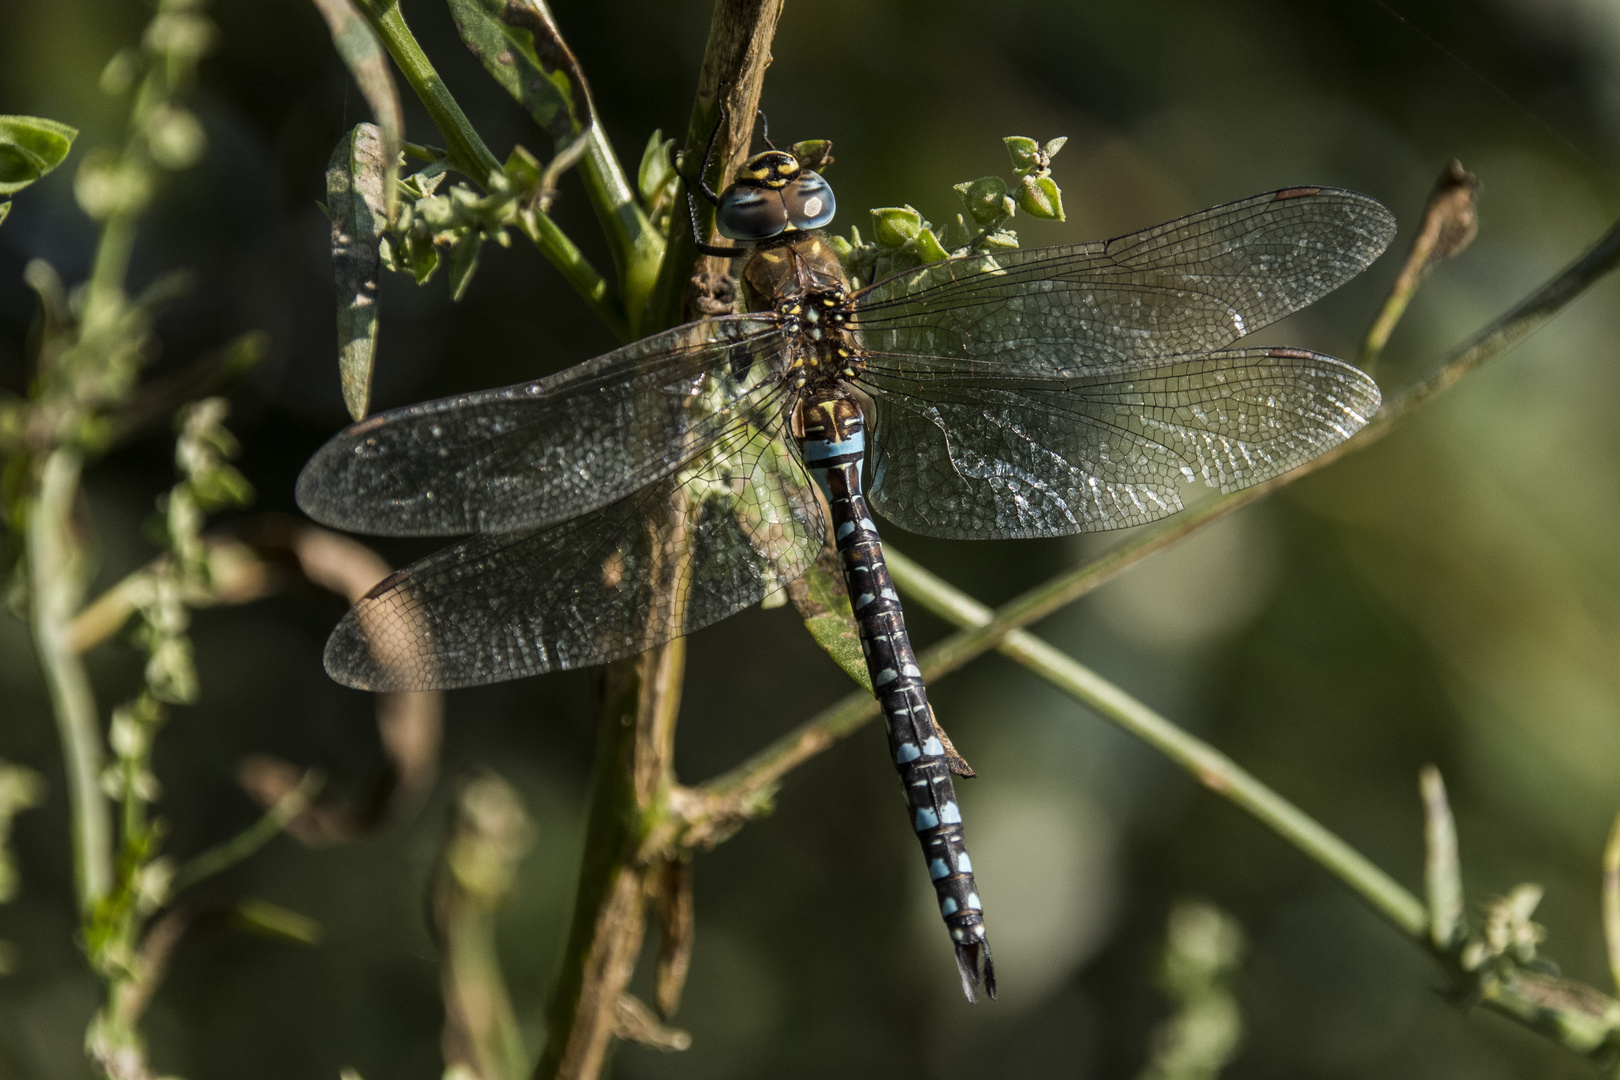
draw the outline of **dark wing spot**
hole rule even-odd
[[[365,594],[363,598],[367,600],[376,599],[397,587],[411,576],[408,570],[399,570],[386,577]]]

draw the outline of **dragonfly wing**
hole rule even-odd
[[[297,502],[315,521],[352,531],[388,535],[451,535],[544,526],[604,506],[680,469],[731,424],[777,390],[781,336],[774,318],[735,316],[688,324],[653,336],[537,382],[443,399],[382,413],[351,426],[329,440],[308,463],[297,481]]]
[[[1102,369],[1137,359],[1217,350],[1331,292],[1367,267],[1384,250],[1396,230],[1393,215],[1373,199],[1337,188],[1299,188],[1259,195],[1104,242],[1021,250],[935,262],[880,281],[855,296],[855,324],[869,353],[890,358],[899,367],[912,357],[967,372],[994,370],[1061,376]]]
[[[552,526],[476,535],[390,576],[350,610],[328,641],[324,660],[331,677],[350,686],[375,690],[417,690],[486,684],[552,670],[593,665],[634,654],[714,622],[758,601],[798,576],[821,548],[824,528],[818,503],[798,457],[782,439],[783,418],[778,413],[768,425],[740,421],[718,443],[679,471],[593,512]]]
[[[1227,493],[1289,471],[1343,441],[1364,425],[1381,403],[1376,383],[1357,368],[1324,355],[1288,348],[1253,348],[1141,361],[1105,372],[1062,379],[962,377],[951,371],[896,371],[875,363],[859,380],[876,402],[871,505],[907,530],[943,537],[984,538],[1066,535],[1142,524],[1181,510],[1180,486],[1199,481]]]

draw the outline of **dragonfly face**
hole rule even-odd
[[[327,643],[326,668],[340,683],[377,690],[416,690],[481,684],[627,657],[749,607],[803,573],[830,534],[839,552],[890,745],[970,1000],[980,980],[994,994],[994,975],[943,738],[934,721],[870,511],[932,536],[979,538],[1059,535],[1137,525],[1179,511],[1187,485],[1236,490],[1286,472],[1351,436],[1380,405],[1377,384],[1351,365],[1303,349],[1240,346],[1239,339],[1329,293],[1373,262],[1394,235],[1394,218],[1372,198],[1331,188],[1292,188],[1251,197],[1108,241],[955,258],[905,271],[852,293],[832,249],[814,229],[832,216],[832,192],[790,154],[774,151],[754,157],[718,201],[722,232],[757,245],[742,273],[750,311],[669,329],[541,381],[393,410],[345,429],[317,453],[298,480],[298,504],[326,525],[386,535],[474,535],[391,576],[351,609]],[[871,490],[861,485],[869,448]]]
[[[728,239],[746,242],[765,241],[791,231],[823,228],[830,223],[836,213],[836,201],[831,188],[819,174],[804,168],[796,156],[786,151],[771,150],[754,156],[739,170],[734,183],[720,195],[715,222],[722,235]]]

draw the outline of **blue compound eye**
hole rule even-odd
[[[812,171],[804,171],[783,189],[782,196],[789,222],[797,229],[813,229],[823,227],[830,223],[836,212],[836,201],[830,185],[818,174]]]
[[[716,214],[717,225],[721,235],[729,239],[741,241],[758,241],[777,236],[787,229],[789,222],[788,211],[784,205],[781,191],[738,184],[729,188],[722,194]]]

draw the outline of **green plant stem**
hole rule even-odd
[[[582,171],[586,189],[611,245],[619,276],[620,294],[627,324],[619,334],[625,340],[637,339],[645,333],[649,299],[657,282],[666,246],[664,237],[653,229],[625,175],[600,122],[592,124],[585,134],[587,142]]]
[[[325,780],[317,771],[311,770],[302,779],[299,784],[280,798],[251,826],[231,839],[193,857],[178,868],[171,882],[169,893],[173,896],[249,857],[281,832],[288,824],[308,807],[323,786]]]
[[[357,5],[370,23],[445,139],[450,166],[482,185],[487,184],[491,174],[501,170],[501,164],[485,144],[436,71],[405,22],[396,0],[358,0]]]
[[[434,68],[404,20],[396,0],[356,0],[360,8],[445,139],[449,165],[482,186],[488,184],[491,175],[503,170],[500,162],[487,147]],[[616,335],[626,339],[631,329],[623,305],[603,278],[554,221],[536,207],[528,207],[520,217],[522,231]]]
[[[122,307],[124,298],[123,284],[132,254],[139,221],[134,214],[116,213],[103,223],[95,258],[86,288],[81,336],[93,336],[100,330],[103,319],[118,311]]]
[[[612,333],[622,340],[630,340],[630,324],[622,301],[569,238],[549,216],[531,207],[519,215],[519,222],[524,233],[587,303]]]
[[[100,785],[104,754],[95,703],[86,671],[71,642],[71,625],[78,598],[79,561],[72,535],[72,517],[83,459],[75,448],[60,447],[47,455],[41,468],[37,495],[29,509],[27,540],[34,638],[48,685],[64,757],[71,814],[76,881],[80,910],[87,914],[110,891],[113,877],[111,809]]]
[[[1015,630],[1004,636],[997,649],[1142,740],[1191,773],[1200,784],[1243,809],[1343,881],[1403,932],[1424,939],[1430,922],[1424,904],[1358,852],[1218,750],[1187,733],[1098,674],[1025,630]],[[982,627],[992,621],[993,612],[904,556],[888,552],[888,564],[897,586],[927,609],[961,627]]]

